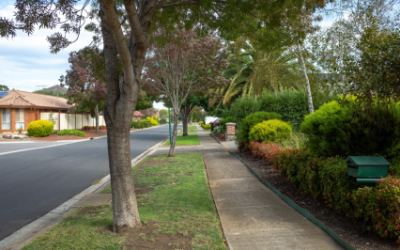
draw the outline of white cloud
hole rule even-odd
[[[164,104],[163,102],[155,102],[154,100],[153,105],[154,108],[159,110],[164,109],[168,109]]]
[[[79,40],[66,49],[56,54],[51,54],[49,48],[49,44],[46,39],[46,37],[60,30],[37,30],[30,36],[22,32],[17,32],[17,36],[11,39],[0,38],[0,83],[6,85],[11,88],[27,91],[32,91],[38,89],[37,85],[44,85],[51,86],[59,83],[58,79],[69,67],[68,61],[69,53],[83,48],[91,42],[93,34],[83,30],[79,38]],[[12,1],[5,4],[0,2],[0,17],[13,18],[14,8]],[[70,38],[74,40],[77,37],[71,33]]]

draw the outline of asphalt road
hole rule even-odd
[[[90,186],[94,180],[100,179],[109,174],[106,137],[93,140],[71,143],[34,143],[20,144],[20,148],[25,151],[12,153],[12,151],[19,150],[18,145],[14,144],[0,144],[0,240],[27,224],[50,211]],[[134,158],[162,140],[168,137],[168,125],[156,128],[135,132],[130,134],[131,146],[131,157]]]

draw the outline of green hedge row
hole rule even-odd
[[[246,146],[253,156],[263,159],[268,162],[273,164],[273,167],[278,171],[279,175],[288,180],[291,185],[306,193],[310,194],[317,199],[323,200],[326,204],[339,212],[351,218],[367,219],[368,223],[367,229],[374,232],[383,237],[398,239],[399,244],[400,228],[400,180],[393,176],[384,179],[374,186],[357,185],[353,179],[347,175],[347,168],[344,158],[338,157],[318,157],[305,150],[281,149],[278,144],[272,143],[262,143],[252,142]]]

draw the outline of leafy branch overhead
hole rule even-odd
[[[304,37],[309,28],[304,25],[299,25],[302,23],[301,16],[306,12],[312,12],[324,6],[325,1],[317,0],[264,1],[254,0],[245,1],[227,0],[185,0],[181,1],[167,0],[152,0],[143,5],[143,1],[124,0],[115,2],[106,0],[115,6],[119,21],[126,29],[130,30],[131,26],[136,30],[140,30],[139,26],[144,25],[143,21],[151,22],[169,30],[173,29],[177,23],[183,23],[186,30],[191,28],[199,22],[203,25],[197,29],[206,34],[208,30],[218,30],[219,35],[229,40],[234,40],[241,35],[246,34],[265,42],[274,43],[285,40],[286,36],[280,28],[288,22],[300,24],[290,31],[296,33],[296,37]],[[68,46],[79,38],[82,28],[86,26],[87,30],[96,31],[100,35],[100,29],[93,23],[85,24],[90,19],[96,18],[99,5],[97,1],[61,0],[56,1],[44,0],[16,0],[14,18],[0,17],[0,37],[11,38],[16,36],[19,30],[31,36],[38,29],[59,29],[59,31],[47,37],[51,53],[56,53]],[[137,13],[138,23],[132,13]],[[130,10],[123,8],[127,6],[131,6]]]

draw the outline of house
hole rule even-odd
[[[68,100],[61,97],[40,94],[16,90],[11,90],[4,97],[0,98],[0,133],[16,132],[20,128],[25,132],[29,123],[36,120],[52,120],[54,124],[54,130],[73,129],[82,129],[87,126],[91,127],[95,127],[95,119],[91,117],[90,112],[76,113],[67,113],[74,106],[67,104]],[[99,115],[99,125],[104,127],[105,123],[103,115]]]
[[[41,112],[66,113],[72,106],[67,103],[67,99],[59,97],[39,94],[16,90],[10,90],[7,94],[0,98],[0,111],[1,116],[0,131],[5,132],[12,132],[17,131],[20,127],[24,132],[30,122],[41,119]]]
[[[0,98],[1,98],[8,94],[8,92],[1,92],[0,90]]]
[[[151,117],[155,116],[159,117],[159,110],[158,110],[154,108],[147,108],[149,109],[141,110],[139,111],[143,114],[145,115],[143,116]]]
[[[145,115],[143,114],[139,111],[134,111],[133,116],[133,120],[138,121],[144,117]]]

